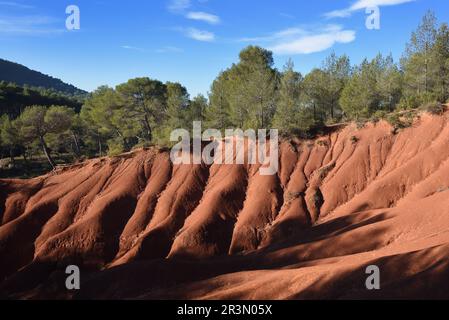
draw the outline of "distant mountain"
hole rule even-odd
[[[32,70],[20,64],[2,59],[0,59],[0,81],[12,82],[20,86],[27,85],[33,87],[39,87],[47,89],[51,89],[60,92],[71,95],[82,95],[87,93],[87,92],[69,84],[65,83],[59,79],[49,76],[37,71]]]

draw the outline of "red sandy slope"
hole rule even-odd
[[[155,150],[139,151],[118,157],[93,160],[31,180],[0,180],[0,296],[14,298],[47,298],[240,299],[391,298],[449,298],[449,117],[422,115],[413,126],[395,134],[387,123],[368,124],[361,130],[351,125],[314,140],[283,141],[280,146],[280,169],[277,176],[260,176],[255,165],[190,165],[172,166],[168,152]],[[82,271],[82,288],[74,295],[65,289],[65,267],[70,264],[78,264]],[[381,291],[368,291],[365,287],[365,267],[372,264],[379,265],[381,272]]]

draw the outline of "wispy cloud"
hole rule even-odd
[[[372,7],[389,6],[398,5],[415,1],[417,0],[358,0],[347,8],[333,11],[325,13],[325,17],[330,18],[338,18],[349,17],[352,13],[356,11],[361,10]]]
[[[309,54],[323,51],[328,49],[339,43],[349,43],[355,40],[357,34],[352,30],[345,30],[341,25],[328,25],[317,29],[315,27],[313,32],[302,28],[290,28],[279,31],[266,36],[260,37],[238,39],[239,41],[252,42],[265,42],[265,45],[276,54],[283,55]]]
[[[143,52],[147,51],[146,50],[142,48],[128,45],[122,45],[121,47],[122,49],[131,50]]]
[[[16,2],[8,1],[0,1],[0,6],[5,6],[18,8],[23,9],[31,9],[36,7],[29,5]]]
[[[211,24],[219,24],[220,22],[220,18],[216,15],[211,14],[204,12],[188,12],[186,16],[186,18],[193,20],[203,21],[208,23]]]
[[[148,49],[140,47],[129,45],[123,45],[119,47],[126,50],[127,50],[145,53],[179,53],[184,52],[184,50],[180,48],[173,46],[166,46],[156,49]]]
[[[211,32],[194,28],[189,28],[184,30],[185,35],[190,38],[198,41],[207,42],[211,42],[215,40],[215,34]]]
[[[210,24],[214,25],[218,24],[222,21],[219,16],[209,13],[201,11],[188,11],[188,9],[192,7],[192,0],[170,0],[167,8],[171,13],[184,16],[186,18],[192,20],[201,21]],[[192,38],[197,39],[209,39],[207,40],[199,40],[202,41],[210,41],[214,39],[213,33],[206,31],[202,31],[194,29],[189,29],[191,30]],[[199,1],[200,2],[207,2],[207,0]]]
[[[180,48],[173,46],[167,46],[160,48],[155,51],[158,53],[181,53],[185,51],[181,48]]]
[[[308,34],[308,32],[302,28],[298,28],[294,27],[295,28],[290,28],[279,31],[268,35],[256,37],[249,37],[238,39],[239,42],[270,42],[284,39],[288,37],[299,36],[303,36]]]
[[[4,16],[0,16],[0,34],[17,36],[20,35],[36,36],[41,35],[57,34],[65,32],[66,30],[62,28],[55,27],[55,23],[60,21],[56,19],[50,17],[44,16],[26,16],[16,17]]]
[[[189,0],[170,0],[170,1],[168,5],[168,10],[174,13],[181,13],[188,9],[191,5],[191,1]]]
[[[282,12],[278,14],[280,15],[279,16],[283,17],[284,18],[291,19],[295,19],[295,16],[294,15]]]

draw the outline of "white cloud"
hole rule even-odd
[[[349,30],[342,30],[337,32],[324,33],[302,37],[293,41],[289,42],[285,42],[277,44],[270,48],[274,53],[282,55],[291,54],[309,54],[323,51],[328,49],[338,43],[349,43],[355,40],[355,31]]]
[[[129,50],[141,51],[142,52],[146,51],[145,49],[138,47],[127,45],[122,45],[121,48]]]
[[[299,28],[289,28],[275,33],[274,36],[276,38],[283,38],[291,36],[305,35],[308,32],[303,29]]]
[[[191,5],[191,1],[189,0],[171,0],[168,6],[169,11],[176,13],[182,12],[188,9]]]
[[[212,24],[218,24],[220,23],[220,19],[218,16],[204,12],[189,12],[186,16],[186,18],[193,20],[203,21]]]
[[[328,18],[345,17],[349,17],[353,12],[371,7],[390,6],[417,1],[415,0],[358,0],[349,7],[344,9],[331,11],[324,15]]]
[[[348,9],[343,9],[341,10],[336,10],[329,12],[325,13],[325,17],[328,18],[341,18],[348,17],[351,15],[352,11]]]
[[[179,53],[184,52],[184,50],[180,48],[173,46],[166,46],[156,49],[147,49],[140,47],[129,45],[122,45],[121,48],[123,49],[145,53]]]
[[[41,16],[26,16],[18,17],[4,16],[0,16],[0,34],[9,35],[26,35],[28,36],[45,35],[62,33],[66,31],[65,29],[59,28],[54,27],[54,24],[59,21],[51,17]]]
[[[294,15],[282,12],[279,14],[279,15],[284,18],[291,19],[295,19],[295,16]]]
[[[199,30],[195,28],[190,28],[185,31],[186,36],[195,40],[205,42],[211,42],[215,40],[215,34],[211,32],[202,30]]]
[[[6,6],[18,8],[23,9],[30,9],[34,8],[34,6],[23,4],[15,2],[7,1],[0,1],[0,6]]]
[[[307,33],[308,32],[303,29],[299,28],[288,28],[271,34],[269,35],[258,37],[248,37],[239,39],[239,42],[270,42],[288,37],[306,35]]]
[[[315,27],[313,31],[311,31],[301,28],[290,28],[279,31],[263,37],[249,38],[240,39],[239,41],[254,42],[265,42],[267,47],[276,54],[283,55],[309,54],[324,51],[339,43],[349,43],[355,40],[357,34],[352,30],[345,30],[341,25],[327,25],[320,28]]]
[[[201,21],[211,24],[215,25],[220,23],[221,21],[220,17],[216,15],[201,11],[188,11],[188,9],[192,7],[192,0],[170,0],[168,7],[167,7],[170,12],[174,14],[181,15],[188,19],[192,20]],[[207,2],[207,0],[201,0],[203,1],[197,0],[200,2]]]
[[[181,48],[176,47],[172,46],[166,46],[156,50],[157,53],[180,53],[185,51]]]

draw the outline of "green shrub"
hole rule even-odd
[[[321,168],[317,171],[319,175],[320,180],[324,180],[331,171],[335,168],[336,164],[337,163],[333,162],[332,163],[326,166]]]
[[[287,202],[289,203],[296,199],[302,197],[300,196],[304,196],[304,193],[302,192],[287,192],[287,194],[285,198],[285,202]]]
[[[386,118],[388,114],[388,112],[384,110],[377,110],[373,115],[372,114],[371,121],[375,122],[375,123],[381,120]]]
[[[440,115],[444,113],[445,109],[445,108],[441,103],[437,102],[430,102],[432,103],[428,103],[422,106],[421,109],[433,115]]]
[[[391,114],[386,117],[387,122],[393,127],[396,128],[400,128],[401,126],[401,121],[399,115],[395,113],[396,114]]]
[[[116,156],[124,152],[125,149],[124,146],[122,139],[116,139],[111,139],[107,141],[108,149],[108,155],[111,156]]]
[[[350,139],[353,144],[356,144],[359,140],[359,138],[355,136],[351,136],[351,138]]]
[[[131,148],[131,150],[141,149],[141,148],[143,149],[147,149],[153,146],[155,146],[151,143],[146,141],[139,141],[138,143]]]
[[[421,103],[420,99],[416,96],[408,96],[406,97],[402,97],[399,103],[396,108],[396,110],[400,111],[414,109],[418,108]]]
[[[328,142],[325,140],[319,140],[316,142],[318,146],[324,147],[328,146]]]
[[[395,134],[401,129],[407,128],[413,125],[413,121],[415,116],[415,112],[410,112],[405,114],[401,119],[400,115],[396,113],[388,115],[386,119],[390,124],[393,128],[393,133]]]
[[[397,110],[402,111],[400,110],[405,110],[416,109],[423,105],[432,104],[439,100],[438,96],[432,93],[423,93],[423,94],[404,97],[401,99],[397,107]]]

